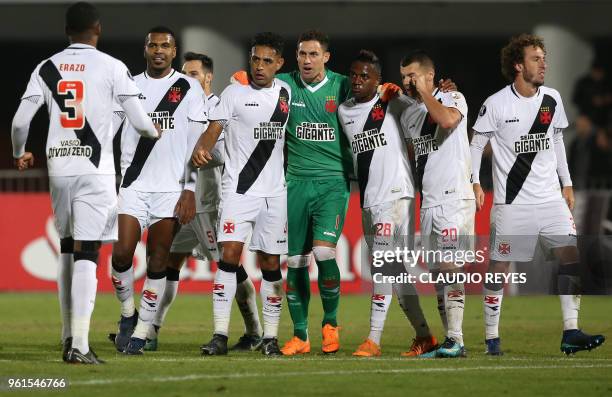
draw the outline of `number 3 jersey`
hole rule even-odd
[[[95,174],[115,174],[113,159],[112,141],[113,137],[112,118],[113,103],[122,102],[132,96],[137,96],[140,92],[126,66],[120,61],[96,49],[95,47],[79,43],[71,45],[62,51],[43,61],[38,65],[32,74],[22,100],[28,100],[38,105],[42,99],[47,104],[49,116],[49,128],[46,146],[47,165],[50,176],[65,176]]]
[[[411,169],[407,153],[406,143],[400,127],[400,115],[413,101],[407,97],[397,98],[387,103],[381,101],[378,94],[369,102],[357,103],[353,97],[339,106],[338,113],[343,130],[349,140],[355,169],[358,177],[362,208],[368,208],[405,197],[414,197],[414,189]]]
[[[121,158],[122,188],[129,187],[138,191],[149,192],[174,192],[183,190],[186,165],[190,159],[195,143],[205,128],[206,121],[205,94],[198,81],[174,70],[163,78],[152,78],[145,72],[134,77],[137,85],[142,93],[140,97],[144,108],[155,123],[160,125],[163,132],[160,140],[141,137],[126,119],[121,134]]]
[[[418,184],[421,188],[422,208],[434,207],[451,200],[474,199],[471,181],[471,159],[467,129],[467,116],[468,108],[464,96],[458,92],[442,92],[436,89],[433,95],[443,106],[456,109],[461,113],[461,121],[453,130],[445,130],[436,123],[430,115],[424,103],[419,103],[407,109],[402,116],[402,126],[404,131],[412,141],[416,159],[416,175]]]
[[[552,136],[568,126],[568,122],[560,95],[555,89],[541,86],[535,96],[529,98],[523,97],[514,89],[513,85],[509,85],[488,98],[480,109],[478,118],[473,128],[477,133],[486,135],[491,138],[493,157],[494,203],[501,204],[537,204],[561,199],[560,186],[557,171],[557,163]]]
[[[225,143],[225,168],[222,180],[222,193],[233,192],[260,197],[271,197],[283,195],[286,191],[283,166],[284,158],[283,151],[285,140],[285,128],[289,114],[289,107],[291,91],[287,84],[276,78],[270,88],[261,88],[250,85],[231,84],[220,95],[220,101],[215,108],[211,110],[210,121],[219,121],[224,125]]]

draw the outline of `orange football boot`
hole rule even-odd
[[[325,324],[322,330],[322,349],[323,353],[327,354],[334,353],[338,351],[340,347],[339,338],[339,331],[340,327],[336,326],[336,328],[329,324]]]
[[[310,341],[303,341],[295,335],[293,338],[286,342],[284,346],[280,349],[283,355],[292,355],[310,353]]]
[[[368,338],[365,342],[361,344],[353,354],[353,356],[368,357],[376,357],[381,355],[381,351],[380,346],[370,339]]]
[[[401,353],[401,356],[406,357],[415,357],[422,354],[427,353],[436,349],[439,347],[438,342],[434,335],[426,337],[417,337],[413,339],[413,342],[409,351]]]

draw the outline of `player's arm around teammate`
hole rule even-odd
[[[286,190],[284,182],[283,163],[284,130],[289,114],[290,91],[288,86],[274,77],[285,61],[282,57],[283,39],[276,34],[268,32],[257,34],[253,40],[250,55],[250,85],[230,85],[221,95],[220,102],[211,113],[209,127],[199,140],[193,152],[192,161],[198,167],[208,164],[212,159],[211,150],[223,128],[225,128],[225,167],[221,208],[219,219],[219,237],[221,252],[213,288],[213,307],[214,329],[213,338],[200,348],[203,355],[226,355],[231,308],[237,287],[237,274],[246,238],[252,232],[249,249],[256,252],[263,279],[260,291],[262,299],[264,326],[262,353],[266,355],[280,355],[277,336],[282,300],[282,279],[280,269],[280,254],[286,253]]]

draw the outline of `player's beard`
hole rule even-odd
[[[531,73],[527,70],[523,70],[523,79],[527,82],[531,84],[535,87],[539,87],[543,85],[544,83],[544,79],[543,77],[540,81],[537,71],[536,73]]]

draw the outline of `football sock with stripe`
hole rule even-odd
[[[260,293],[262,301],[263,333],[263,339],[276,338],[278,334],[278,328],[280,321],[283,292],[283,283],[280,268],[276,270],[270,271],[262,270],[262,280],[260,288]]]
[[[161,272],[152,272],[148,271],[143,287],[143,291],[140,302],[138,321],[132,337],[141,339],[145,339],[150,328],[153,327],[152,323],[157,311],[159,303],[163,297],[166,284],[166,272],[165,270]]]
[[[228,336],[232,305],[236,293],[237,285],[236,272],[238,269],[238,264],[230,264],[219,260],[217,272],[215,274],[213,289],[213,307],[214,329],[214,333],[226,336]]]

